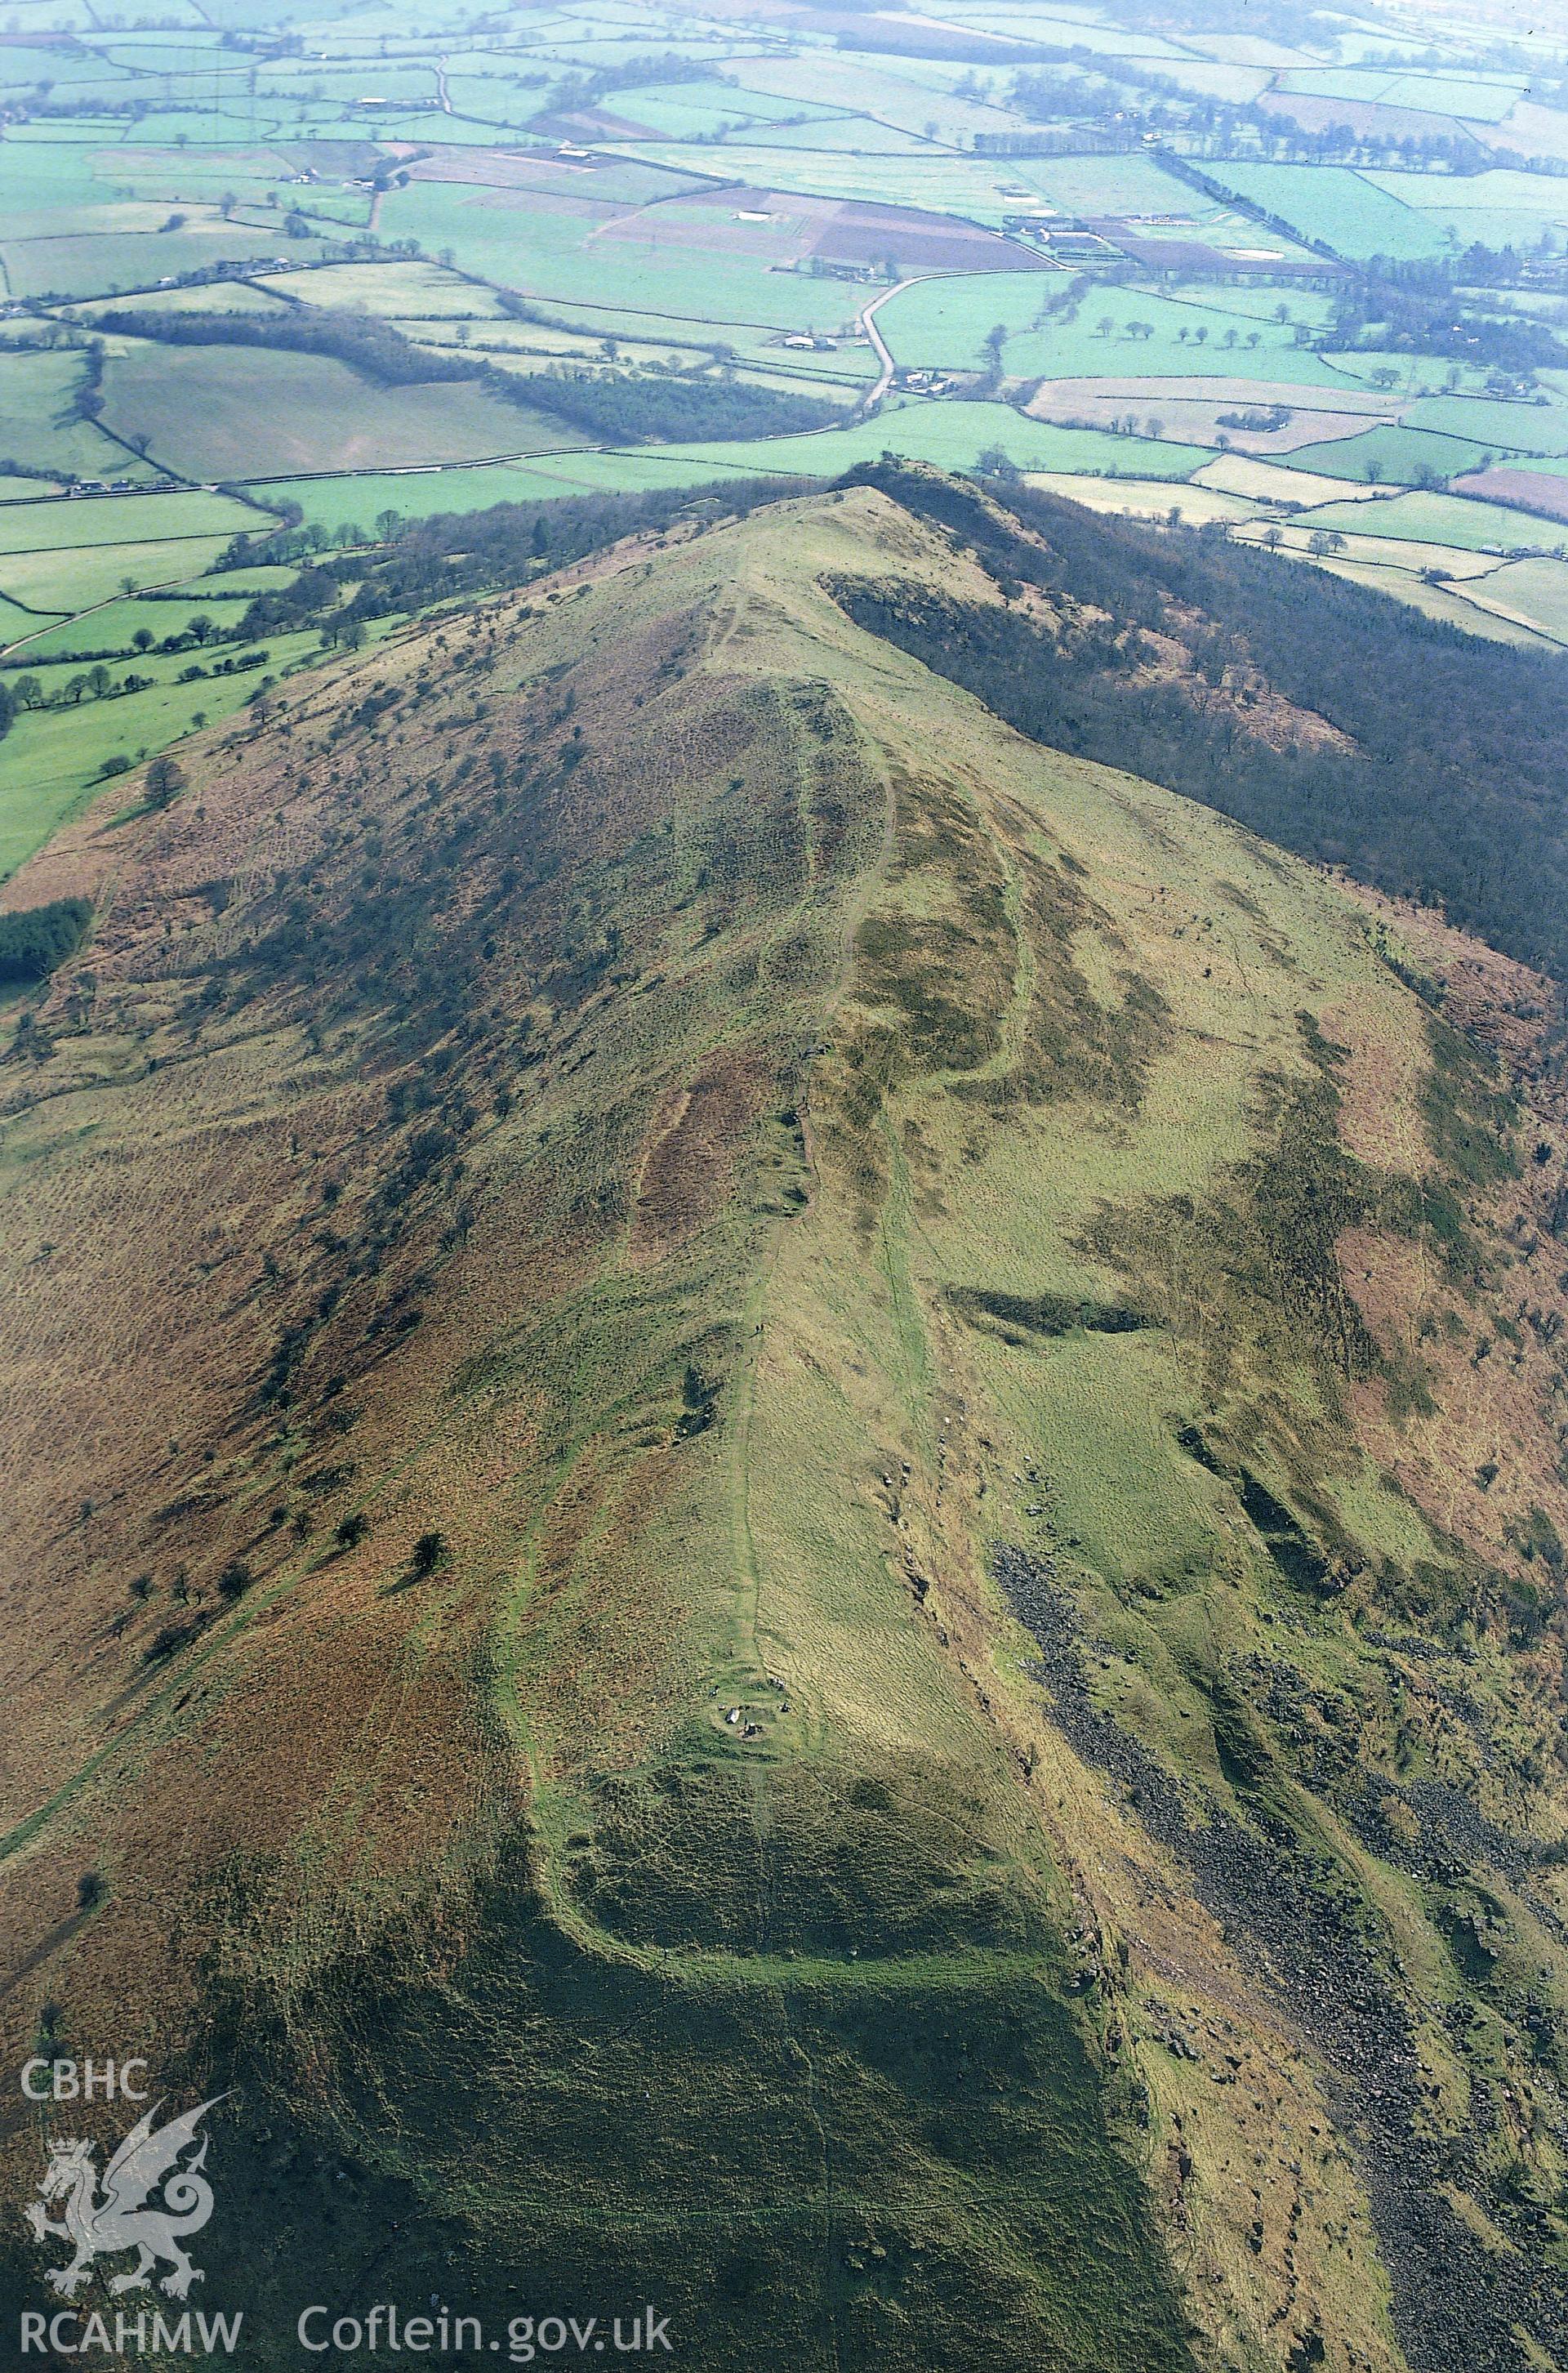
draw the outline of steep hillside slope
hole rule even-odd
[[[255,2365],[294,2364],[298,2308],[440,2297],[490,2315],[659,2311],[692,2366],[1414,2368],[1568,2363],[1559,1959],[1568,1902],[1561,1700],[1562,1128],[1539,1051],[1540,985],[1349,894],[1168,792],[1032,745],[848,614],[857,582],[1005,607],[1005,590],[957,538],[864,486],[603,561],[573,585],[436,622],[195,747],[173,805],[93,816],[7,889],[11,905],[90,894],[99,919],[0,1067],[0,1249],[6,1322],[5,2049],[149,2052],[165,2089],[219,2091],[203,2305],[243,2306]],[[41,2133],[12,2113],[4,2145],[12,2197],[37,2182]],[[6,2295],[39,2303],[41,2256],[24,2236],[4,2263]],[[1431,1002],[1446,966],[1466,1033]]]
[[[1289,560],[1209,530],[1185,531],[1092,515],[1073,501],[999,481],[999,499],[886,457],[852,473],[968,537],[1010,602],[970,605],[953,589],[917,585],[888,609],[872,584],[850,594],[851,613],[981,698],[1021,731],[1054,747],[1154,777],[1310,859],[1347,869],[1388,894],[1421,897],[1516,959],[1568,977],[1568,675],[1558,654],[1492,646],[1357,582],[1305,573]]]

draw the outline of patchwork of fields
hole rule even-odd
[[[243,636],[239,589],[261,564],[290,586],[315,551],[385,544],[406,522],[488,506],[835,473],[888,450],[965,472],[1020,472],[1098,506],[1196,523],[1370,582],[1478,631],[1558,645],[1568,612],[1568,57],[1445,21],[1416,44],[1325,17],[1310,34],[1154,33],[1102,5],[1043,10],[963,0],[928,23],[647,11],[598,0],[473,21],[451,0],[396,27],[233,4],[211,18],[179,0],[165,23],[106,27],[83,0],[19,0],[0,58],[0,680],[14,723],[0,746],[6,867],[87,795],[106,760],[135,754],[331,645],[332,636]],[[98,675],[85,691],[41,671],[81,659]]]

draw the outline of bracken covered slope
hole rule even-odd
[[[856,581],[1002,605],[1007,591],[958,535],[861,486],[598,563],[581,581],[424,625],[190,754],[191,789],[162,812],[99,811],[7,889],[10,904],[90,894],[98,922],[0,1065],[6,1523],[3,1590],[5,2051],[147,2052],[169,2094],[217,2093],[203,2306],[244,2308],[249,2362],[292,2366],[300,2306],[662,2314],[691,2366],[1437,2370],[1566,2364],[1562,1576],[1562,1128],[1539,1044],[1542,985],[1425,920],[1372,906],[1167,791],[1032,745],[849,615]],[[62,2113],[0,2112],[7,2196],[25,2199]],[[3,2242],[6,2299],[41,2305],[41,2251]]]

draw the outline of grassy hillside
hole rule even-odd
[[[1562,1153],[1525,974],[1350,894],[1173,794],[1027,742],[847,613],[856,582],[1007,607],[962,540],[865,486],[614,552],[564,581],[409,630],[187,747],[188,788],[152,809],[134,777],[5,887],[8,906],[90,894],[93,936],[17,1021],[1,1077],[0,1240],[12,1334],[6,1580],[7,2049],[165,2036],[160,2083],[238,2089],[217,2116],[203,2306],[244,2305],[256,2365],[292,2364],[300,2304],[439,2295],[489,2315],[661,2311],[692,2366],[1434,2368],[1562,2353],[1557,1940],[1564,1902],[1558,1571],[1567,1514],[1553,1431]],[[6,2286],[32,2303],[39,2262],[13,2244]],[[33,2181],[38,2133],[11,2130],[8,2172]]]
[[[844,590],[851,614],[982,699],[999,716],[1041,742],[1149,775],[1317,861],[1344,867],[1359,880],[1442,908],[1499,949],[1562,977],[1568,960],[1563,927],[1568,676],[1557,653],[1491,648],[1351,581],[1324,588],[1273,553],[1202,531],[1173,533],[1130,520],[1087,518],[1080,506],[1027,487],[1004,494],[1006,510],[933,473],[887,459],[854,472],[973,545],[993,583],[978,606],[923,579],[879,583],[866,573]],[[1365,559],[1400,556],[1394,541],[1364,547]]]

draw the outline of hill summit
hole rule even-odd
[[[942,604],[1052,648],[1119,626],[1089,592],[1030,580],[1018,520],[930,477],[842,488],[619,546],[543,587],[435,617],[192,743],[176,797],[107,801],[6,888],[13,906],[89,898],[92,934],[26,1014],[0,1074],[6,1384],[6,2048],[156,2054],[160,2090],[218,2093],[203,2305],[243,2305],[254,2365],[293,2364],[302,2305],[440,2296],[489,2315],[659,2311],[689,2366],[1470,2368],[1565,2360],[1562,1644],[1564,1127],[1544,1041],[1548,985],[1428,915],[1353,889],[1169,790],[1027,737],[906,647]],[[1268,749],[1341,732],[1259,671],[1236,706]],[[35,2253],[9,2239],[0,2285],[35,2303]],[[36,2135],[10,2127],[6,2180],[35,2182]],[[1172,636],[1148,666],[1204,699]]]

